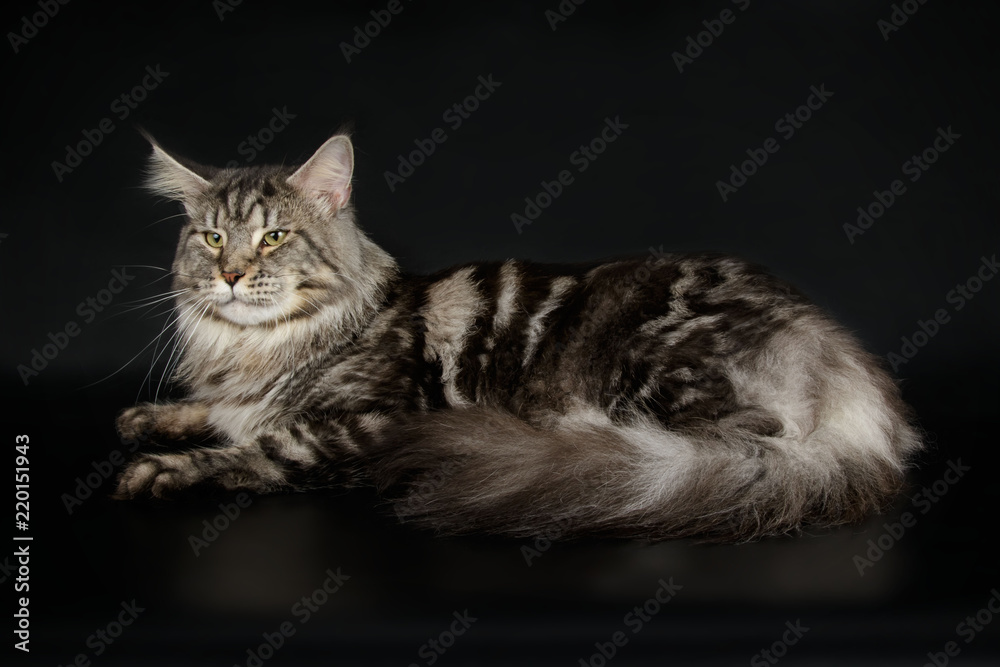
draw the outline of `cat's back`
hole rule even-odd
[[[547,397],[586,394],[600,404],[600,395],[629,389],[624,385],[670,358],[685,367],[695,367],[742,347],[756,347],[781,322],[793,319],[808,303],[796,290],[753,264],[725,254],[662,254],[579,264],[547,264],[513,260],[462,264],[430,275],[403,279],[404,289],[394,299],[381,337],[409,341],[417,368],[407,367],[408,376],[424,377],[429,407],[498,403],[512,408]]]
[[[757,265],[737,257],[718,253],[654,253],[644,257],[629,257],[578,263],[544,263],[516,260],[477,262],[461,264],[423,276],[407,276],[401,282],[406,288],[400,297],[436,325],[455,326],[470,319],[495,319],[499,326],[507,325],[518,313],[545,315],[556,309],[563,309],[572,302],[595,314],[604,310],[620,313],[636,307],[647,314],[656,310],[655,304],[686,301],[697,308],[704,304],[738,300],[770,305],[805,303],[805,297],[793,287]]]

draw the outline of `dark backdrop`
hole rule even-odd
[[[385,14],[387,3],[107,3],[42,1],[7,4],[1,24],[7,35],[0,274],[4,288],[2,359],[7,465],[15,467],[15,435],[30,435],[31,514],[30,543],[31,654],[2,649],[17,664],[149,664],[255,664],[249,655],[283,624],[295,630],[263,664],[603,664],[602,648],[616,664],[773,664],[923,664],[930,660],[983,665],[998,655],[1000,624],[986,605],[1000,584],[995,543],[998,280],[992,280],[997,250],[996,9],[986,3],[818,1],[809,3],[716,0],[631,9],[615,3],[401,3],[399,14]],[[863,526],[741,546],[441,539],[398,525],[369,491],[255,499],[230,521],[213,501],[150,507],[107,501],[121,445],[112,426],[119,408],[169,392],[160,382],[166,355],[150,343],[166,322],[164,308],[134,309],[138,301],[163,292],[179,224],[176,204],[156,202],[139,188],[148,147],[136,130],[142,125],[170,149],[203,163],[301,161],[343,123],[352,123],[357,153],[355,195],[362,225],[410,271],[422,272],[481,257],[568,261],[663,250],[712,249],[742,254],[792,281],[893,362],[931,443],[897,508]],[[350,578],[304,622],[295,601],[312,594],[337,567]],[[632,612],[672,579],[684,588],[638,628]],[[398,165],[439,127],[447,138],[410,173]],[[609,118],[621,132],[592,159],[572,155],[598,137]],[[474,95],[481,78],[493,82],[458,128],[448,109]],[[2,589],[16,612],[12,554],[22,541],[3,549]],[[119,633],[115,621],[131,601],[145,610],[109,644],[92,633]],[[190,540],[214,520],[229,527],[195,553]],[[547,205],[530,225],[516,229],[511,214],[525,215],[526,197]],[[391,21],[344,56],[374,12]],[[553,201],[536,196],[565,169],[574,178]],[[478,618],[461,636],[449,635],[454,614]]]

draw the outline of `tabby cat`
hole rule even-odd
[[[116,497],[169,497],[190,487],[266,493],[362,482],[376,485],[401,516],[443,533],[598,535],[661,539],[690,536],[732,542],[797,531],[801,526],[847,524],[883,508],[901,486],[908,462],[922,445],[895,383],[849,334],[788,285],[740,259],[715,254],[695,254],[566,266],[514,260],[465,264],[427,276],[402,276],[394,260],[358,228],[350,199],[354,157],[349,137],[333,136],[301,167],[255,166],[219,170],[174,158],[154,142],[148,186],[156,193],[183,202],[187,215],[172,270],[181,358],[174,377],[188,392],[184,401],[133,406],[117,419],[121,436],[167,441],[208,438],[214,445],[139,455],[122,470]]]

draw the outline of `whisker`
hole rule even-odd
[[[185,350],[193,338],[205,315],[212,304],[207,295],[203,299],[205,305],[201,309],[198,319],[193,325],[187,338],[177,354],[176,359],[171,367],[171,374],[175,371],[183,356]],[[182,331],[182,327],[178,325],[178,332]],[[170,356],[173,357],[173,351]],[[176,350],[176,341],[175,348]],[[157,395],[158,397],[158,388]]]
[[[172,298],[183,293],[191,291],[191,288],[182,288],[184,289],[174,290],[129,301],[124,302],[122,305],[127,305],[142,304],[143,302],[156,301]]]
[[[162,386],[164,378],[173,376],[173,373],[181,359],[187,346],[187,342],[177,354],[176,361],[171,362],[174,358],[174,353],[177,352],[177,344],[180,340],[180,336],[177,337],[170,337],[173,342],[173,349],[170,350],[170,355],[167,359],[167,363],[163,368],[163,373],[160,374],[160,381],[156,383],[156,393],[153,398],[154,404],[160,395],[160,387]],[[203,297],[205,305],[202,309],[198,321],[194,326],[197,327],[208,308],[212,305],[207,296]],[[179,323],[177,329],[178,335],[183,329]],[[192,337],[194,334],[194,329],[192,329]],[[191,337],[187,339],[190,341]]]
[[[287,372],[293,371],[296,367],[294,355],[295,350],[294,346],[285,346],[285,358],[283,366]],[[290,324],[289,315],[287,312],[282,312],[282,316],[285,322],[286,326]],[[278,306],[277,298],[272,295],[270,299],[273,305]]]
[[[159,344],[154,350],[154,357],[150,364],[150,368],[140,385],[140,389],[144,385],[151,381],[151,377],[157,361],[178,334],[178,330],[174,329],[164,345],[163,351],[159,351]],[[157,339],[161,338],[163,334],[190,313],[198,304],[191,305],[188,303],[179,304],[174,308],[180,311],[176,317],[166,323]]]
[[[210,304],[208,295],[203,295],[187,308],[183,315],[176,319],[176,328],[174,332],[167,341],[162,352],[157,356],[162,356],[163,352],[170,346],[171,351],[165,363],[163,372],[158,383],[154,396],[154,404],[158,398],[159,392],[165,377],[171,374],[176,366],[176,361],[172,363],[175,353],[177,349],[177,345],[183,332],[183,318],[202,308],[202,311],[208,308]],[[150,383],[152,379],[151,375],[155,366],[155,358],[146,377]]]
[[[142,287],[148,287],[160,281],[175,275],[173,271],[170,271],[159,277],[154,279]]]
[[[120,306],[128,306],[132,304],[138,304],[122,309],[118,312],[110,314],[105,320],[109,320],[135,311],[154,307],[162,303],[170,301],[191,290],[189,289],[184,289],[158,295],[152,296],[122,304]],[[144,301],[149,301],[146,303],[140,303]]]
[[[186,217],[188,213],[181,213],[170,215],[153,222],[143,227],[144,230],[168,220],[175,218],[182,217]]]
[[[152,378],[155,368],[157,362],[168,349],[173,350],[179,333],[176,328],[172,328],[172,332],[165,342],[162,350],[157,350],[152,361],[151,361],[149,370],[140,385],[140,390],[144,385],[148,390],[152,390]]]
[[[105,381],[113,377],[126,368],[136,359],[152,345],[158,341],[166,332],[166,325],[157,336],[147,344],[134,356],[121,367],[107,376],[80,388],[84,389],[92,387]]]
[[[320,312],[322,310],[322,306],[318,304],[314,301],[308,297],[300,294],[298,296],[309,303],[316,308],[316,312]],[[308,314],[312,314],[306,311],[302,311]]]
[[[154,269],[162,271],[167,271],[168,269],[152,265],[114,265],[113,269],[114,268],[143,268]]]

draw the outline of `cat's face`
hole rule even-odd
[[[279,167],[260,167],[215,171],[202,175],[181,165],[157,147],[154,151],[151,185],[160,192],[173,195],[184,203],[188,220],[180,236],[173,267],[182,327],[194,325],[197,320],[222,320],[242,327],[271,326],[311,316],[350,297],[351,272],[357,270],[355,229],[348,204],[353,163],[351,146],[346,137],[334,137],[298,171]]]
[[[252,326],[313,315],[333,296],[339,283],[335,248],[327,243],[329,221],[317,220],[310,207],[296,191],[284,182],[289,174],[256,171],[227,179],[212,188],[190,206],[188,225],[182,231],[174,264],[174,290],[188,289],[187,297],[197,312],[204,311],[206,317],[220,318],[239,325]]]

